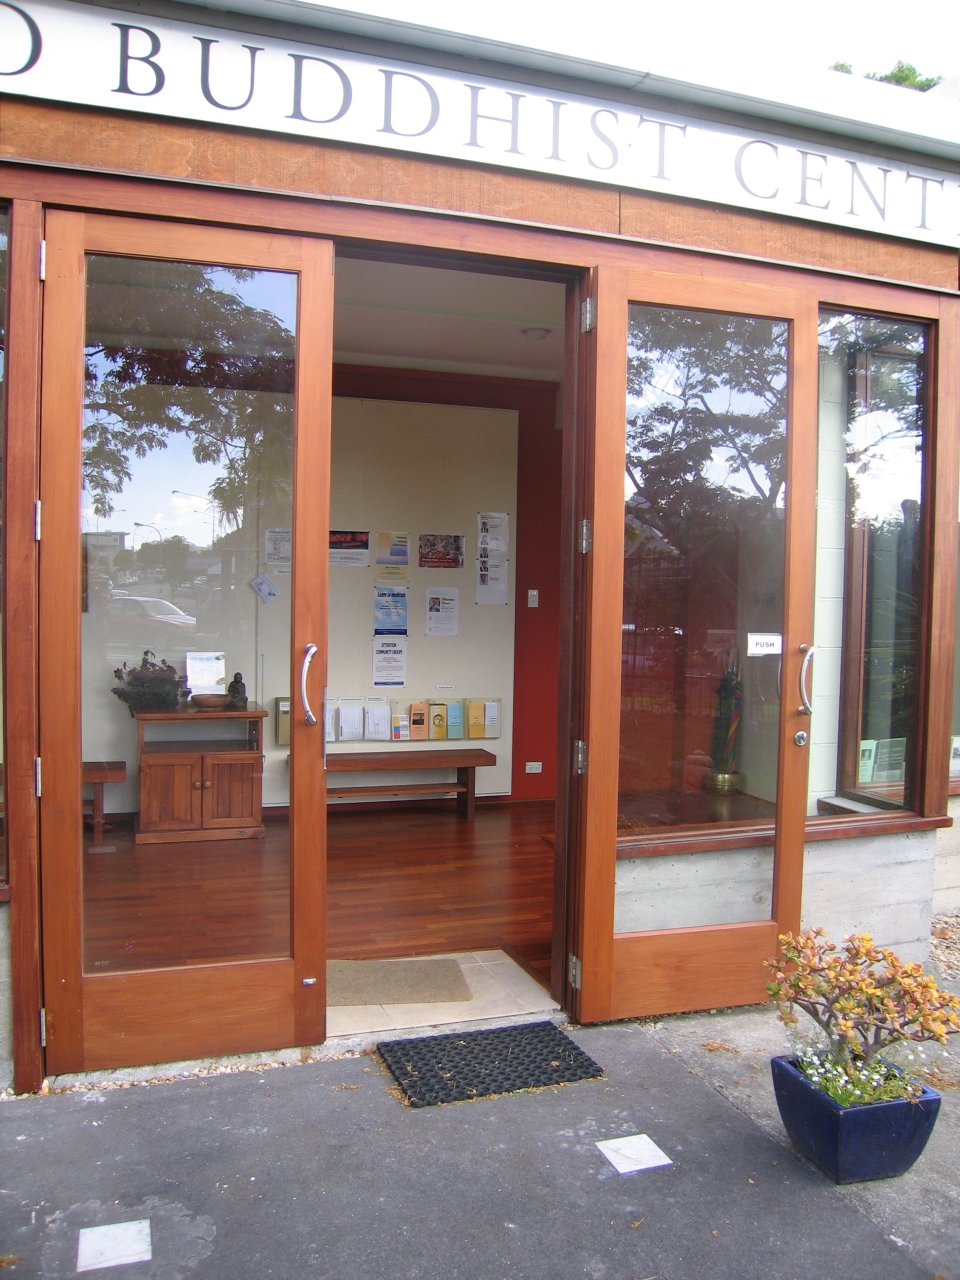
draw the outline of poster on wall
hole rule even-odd
[[[462,569],[464,565],[464,535],[458,534],[420,533],[419,538],[419,567],[437,569]]]
[[[406,586],[379,583],[374,586],[374,636],[397,635],[404,636],[408,634],[408,594]]]
[[[477,518],[477,546],[475,600],[477,604],[505,605],[507,601],[509,534],[509,518],[507,513],[489,512],[479,512]]]
[[[329,564],[334,565],[347,565],[357,567],[368,567],[370,562],[369,555],[370,531],[355,531],[331,530],[329,536]]]
[[[265,562],[274,572],[287,574],[291,573],[292,557],[292,531],[288,529],[267,529],[264,536],[265,540]]]
[[[442,589],[428,588],[426,592],[426,611],[425,634],[429,636],[455,636],[459,634],[459,592],[457,588],[446,588]]]
[[[406,663],[407,641],[406,637],[392,636],[376,636],[373,641],[373,686],[379,688],[400,688],[406,685]]]
[[[509,513],[497,512],[479,512],[477,517],[478,525],[478,556],[483,555],[484,551],[491,553],[502,554],[506,556],[509,552]]]
[[[375,563],[379,566],[407,566],[409,562],[409,535],[404,532],[385,532],[381,531],[376,533],[375,540]]]

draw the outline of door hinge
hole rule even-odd
[[[582,964],[580,959],[572,954],[568,954],[568,982],[571,987],[576,990],[580,990],[582,982]]]
[[[45,1008],[41,1007],[39,1011],[40,1047],[46,1047],[47,1043],[47,1036],[46,1025]]]
[[[46,272],[46,239],[40,241],[39,274],[39,278],[41,282],[45,282]]]
[[[41,539],[41,529],[42,507],[41,500],[35,501],[35,532],[34,530],[35,541],[39,543]]]
[[[587,749],[585,741],[581,740],[576,740],[574,744],[574,773],[578,775],[583,775],[586,773],[587,761]]]
[[[592,331],[596,328],[597,320],[597,298],[592,296],[583,300],[581,307],[581,333],[587,333]]]
[[[583,519],[579,522],[578,537],[578,549],[581,554],[588,554],[592,549],[592,521],[589,519]]]
[[[35,757],[35,791],[37,799],[41,797],[42,789],[42,765],[40,757]]]

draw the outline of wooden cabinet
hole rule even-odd
[[[234,839],[262,836],[262,724],[267,712],[253,705],[243,711],[194,711],[149,712],[137,713],[140,775],[140,811],[137,843]]]

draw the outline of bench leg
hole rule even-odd
[[[92,813],[93,841],[87,852],[93,853],[104,852],[116,852],[116,845],[103,845],[105,826],[104,803],[104,783],[100,782],[87,783],[92,789]]]
[[[457,796],[457,806],[458,814],[464,821],[473,821],[475,812],[475,783],[476,769],[472,766],[458,768],[457,773],[458,785],[464,788]]]

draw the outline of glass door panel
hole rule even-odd
[[[94,973],[290,955],[290,830],[286,820],[263,823],[261,810],[289,804],[288,752],[265,740],[259,711],[290,691],[290,531],[292,527],[294,386],[298,278],[292,273],[93,254],[87,256],[81,520],[82,560],[82,750],[89,814],[84,833],[84,972]]]
[[[629,307],[618,824],[620,838],[732,828],[749,821],[773,822],[777,813],[781,667],[784,618],[788,324],[778,319],[634,304]],[[768,846],[631,858],[625,848],[618,863],[615,933],[770,920],[774,858]]]
[[[333,249],[318,240],[50,211],[47,215],[41,441],[40,662],[51,673],[40,692],[45,999],[47,1014],[47,1069],[58,1073],[319,1042],[324,1024],[323,900],[325,844],[322,736],[295,704],[283,745],[273,725],[276,702],[290,700],[306,652],[317,647],[312,669],[301,676],[305,696],[319,704],[324,681]]]

